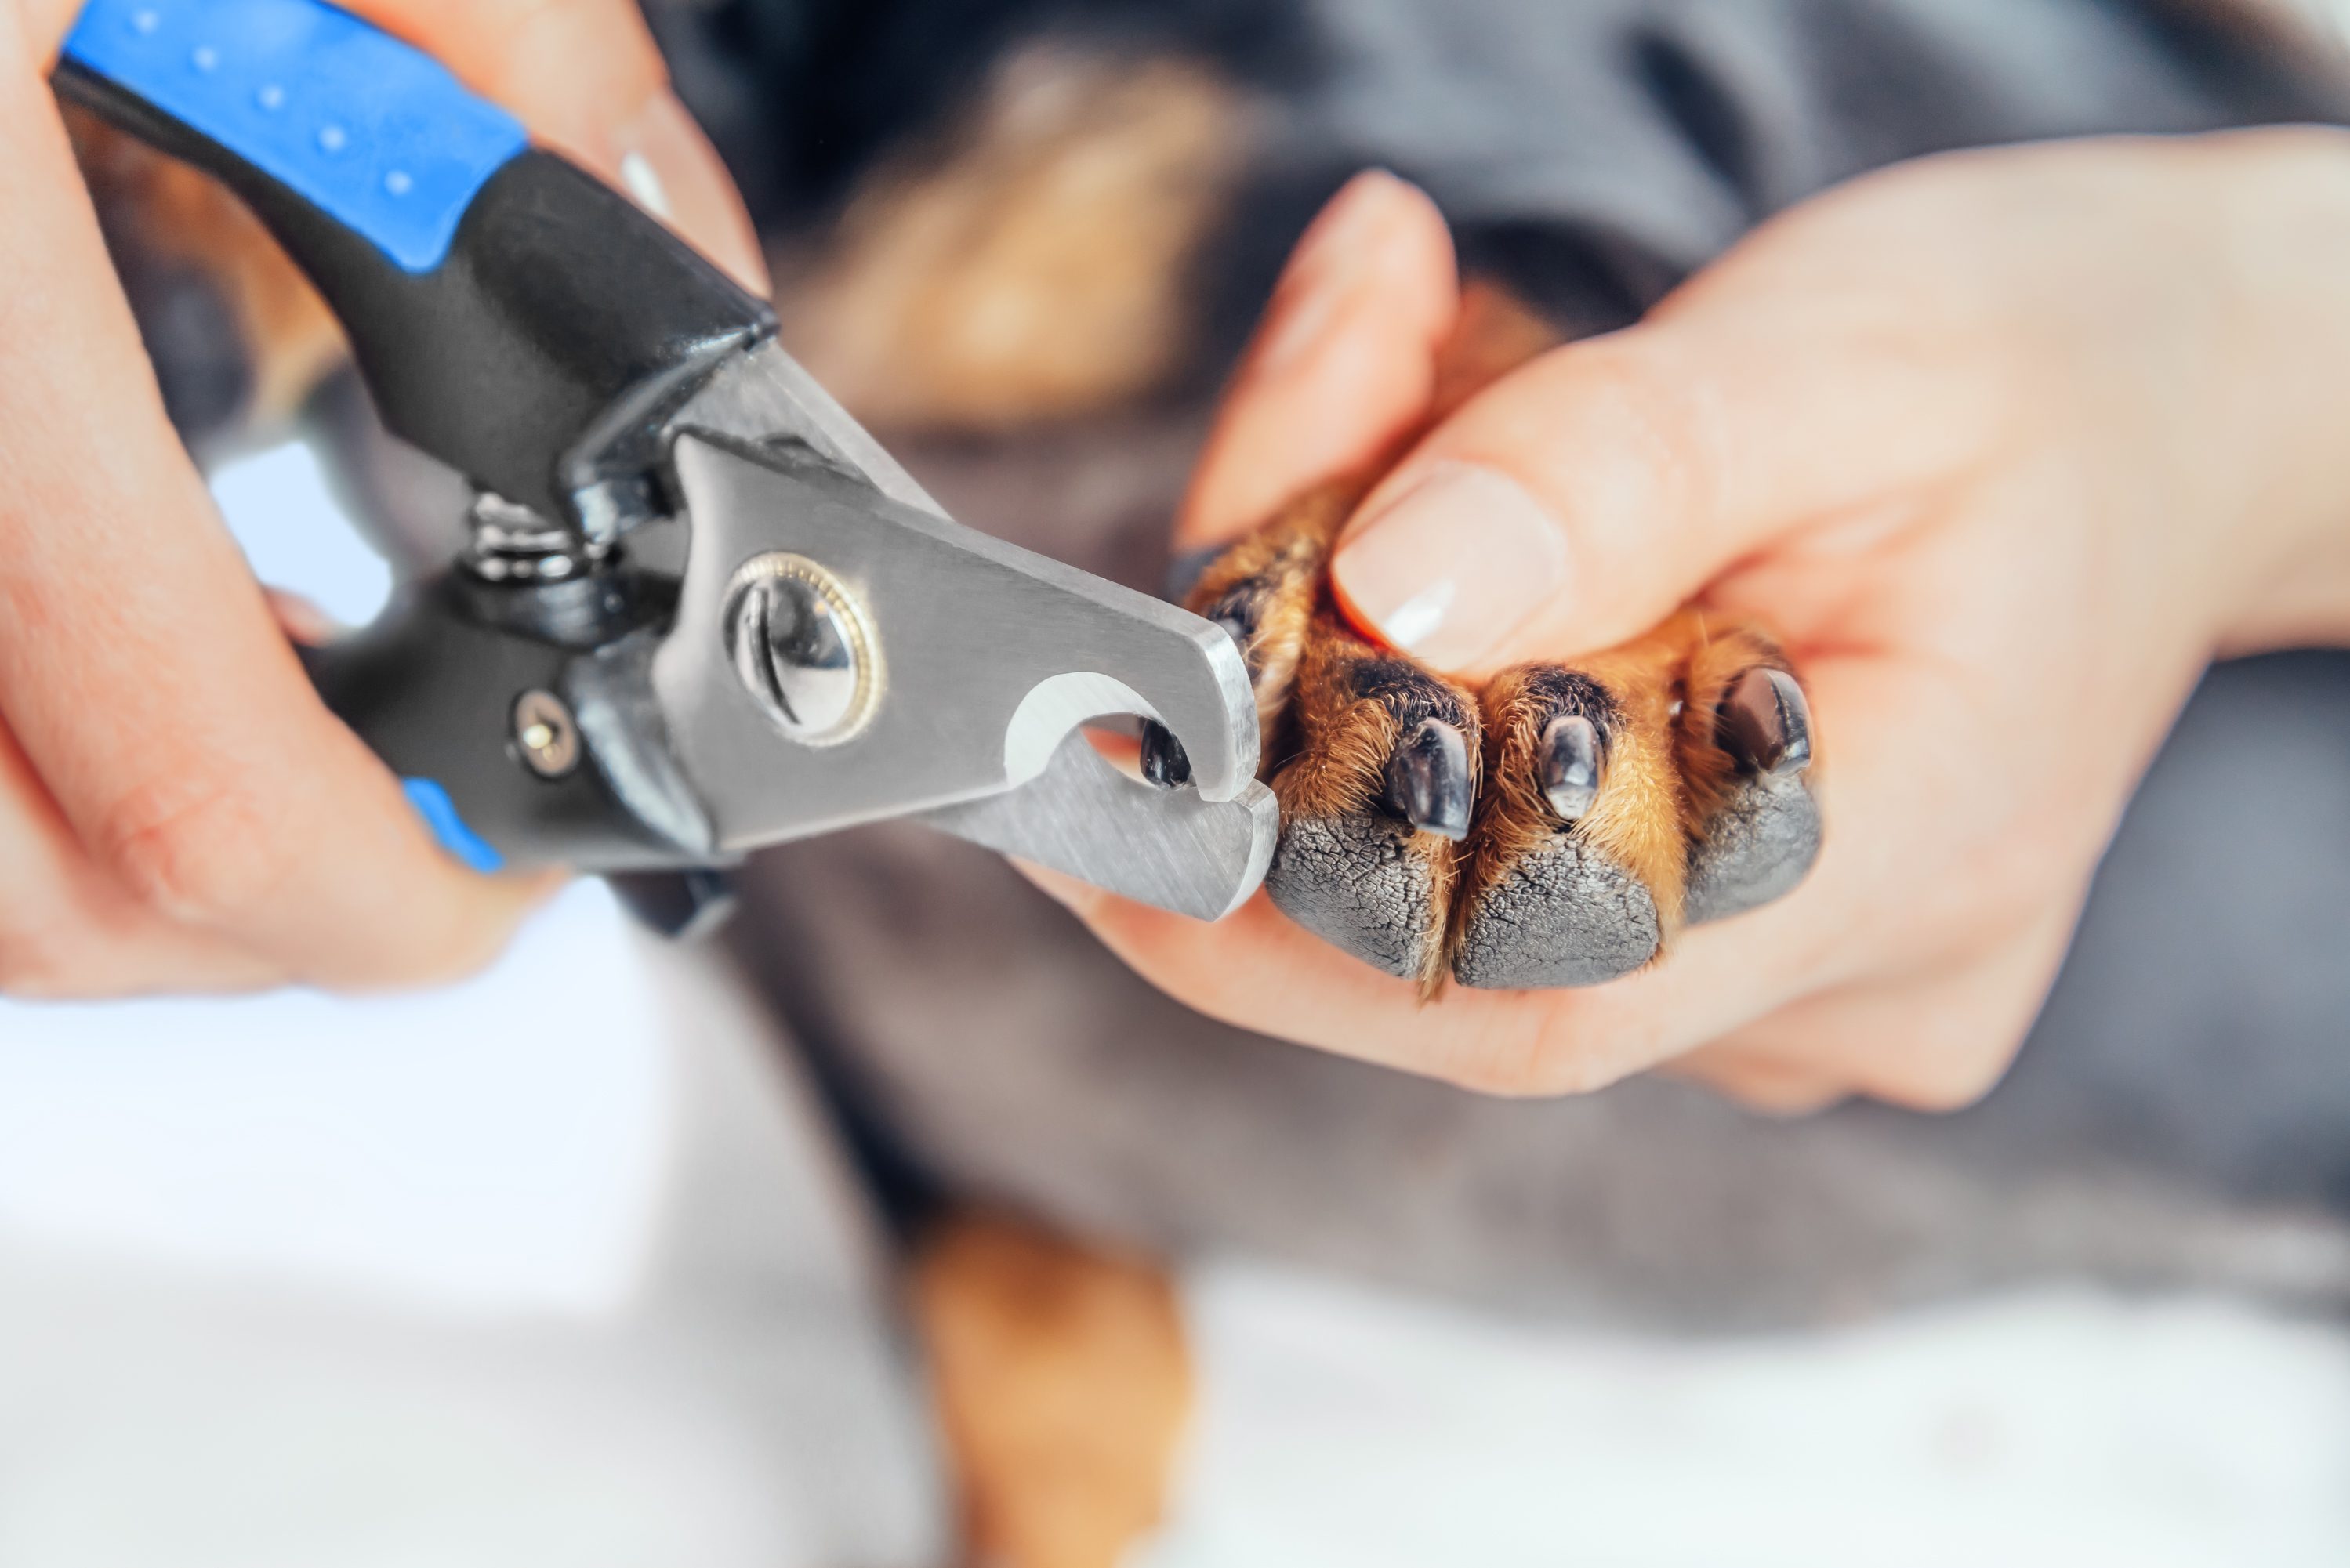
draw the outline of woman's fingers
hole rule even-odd
[[[2074,925],[2068,910],[2057,909],[2024,923],[2014,935],[1982,953],[1922,976],[1850,986],[1801,1001],[1720,1042],[1699,1049],[1671,1064],[1676,1075],[1705,1082],[1760,1109],[1788,1114],[1808,1112],[1857,1095],[1923,1111],[1951,1111],[1973,1104],[1999,1082],[2029,1032],[2065,954]]]
[[[79,992],[255,984],[290,976],[349,986],[421,981],[466,971],[492,954],[540,888],[470,877],[437,850],[381,766],[317,704],[165,420],[56,119],[44,78],[78,4],[29,0],[0,36],[0,143],[13,150],[0,189],[11,222],[0,253],[13,291],[0,305],[0,340],[11,363],[47,370],[0,387],[0,718],[13,732],[11,787],[0,804],[0,857],[9,867],[10,918],[0,925],[0,971],[20,989]],[[765,285],[758,249],[722,167],[672,95],[639,13],[623,0],[357,0],[352,8],[438,55],[474,88],[515,109],[536,136],[624,187],[755,288]]]
[[[768,281],[761,248],[732,182],[702,132],[671,90],[665,67],[634,0],[348,0],[349,8],[433,54],[474,89],[507,107],[528,125],[535,138],[557,149],[629,192],[756,293],[765,294]]]
[[[1263,521],[1284,502],[1312,484],[1370,463],[1410,432],[1424,417],[1434,385],[1436,357],[1460,310],[1450,230],[1426,194],[1391,175],[1373,171],[1356,177],[1331,201],[1301,239],[1223,403],[1178,522],[1177,549],[1199,550],[1233,539]]]
[[[91,863],[5,727],[0,727],[0,995],[29,999],[93,998],[162,991],[243,991],[276,983],[286,978],[268,962],[217,938],[176,925],[130,897]]]
[[[1474,677],[1531,657],[1567,657],[1616,644],[1657,623],[1728,568],[1799,524],[1856,511],[1896,493],[1913,493],[1985,447],[1985,428],[2003,412],[1981,382],[1920,353],[1898,319],[1877,319],[1869,302],[1814,291],[1778,302],[1742,295],[1716,310],[1706,296],[1634,328],[1554,350],[1499,381],[1446,420],[1364,500],[1333,562],[1333,583],[1357,623],[1440,670]]]
[[[317,701],[167,421],[136,329],[119,291],[44,75],[45,63],[14,26],[0,33],[0,207],[10,218],[0,229],[0,351],[16,370],[0,385],[0,716],[93,863],[160,916],[245,949],[286,972],[339,986],[381,984],[453,975],[495,952],[537,889],[473,878],[438,851],[386,771]]]
[[[1541,357],[1471,400],[1431,433],[1368,500],[1336,575],[1364,618],[1433,663],[1475,674],[1525,658],[1589,649],[1634,636],[1798,524],[1955,489],[1934,482],[1985,446],[1985,421],[1999,415],[1975,379],[1912,354],[1903,324],[1856,295],[1762,289],[1787,303],[1696,289],[1647,327]],[[1050,884],[1139,972],[1201,1011],[1264,1032],[1499,1093],[1551,1094],[1594,1088],[1774,1018],[1802,1000],[1856,984],[1859,950],[1879,966],[1926,961],[1853,940],[1890,898],[1931,900],[1932,878],[1909,860],[1920,809],[1959,832],[1995,831],[2001,795],[1975,783],[1942,799],[1993,740],[1977,732],[1981,693],[1951,690],[1945,672],[1821,649],[1806,661],[1816,712],[1835,741],[1835,828],[1807,887],[1766,910],[1682,936],[1667,963],[1587,992],[1450,992],[1433,1005],[1295,928],[1262,899],[1220,927],[1205,928],[1066,884]],[[1404,188],[1373,178],[1357,182],[1308,234],[1228,401],[1184,520],[1186,543],[1212,543],[1248,526],[1289,493],[1336,470],[1372,462],[1422,419],[1461,306],[1440,222]],[[1749,1085],[1794,1106],[1825,1090],[1785,1075]],[[1968,1072],[1952,1066],[1915,1096],[1960,1093]],[[1871,534],[1849,531],[1849,571],[1865,571]],[[1880,1086],[1895,1095],[1928,1075],[1909,1069]]]

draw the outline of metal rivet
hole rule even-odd
[[[740,680],[773,722],[794,741],[817,747],[850,739],[870,713],[879,686],[878,658],[854,597],[831,574],[806,557],[775,553],[754,558],[739,568],[730,587],[724,623],[728,654]]]
[[[328,125],[319,130],[317,139],[318,146],[327,152],[335,153],[343,150],[348,143],[348,132],[338,125]]]
[[[580,758],[580,740],[577,723],[568,707],[552,692],[534,688],[516,699],[511,713],[511,732],[522,761],[535,774],[546,779],[563,778],[577,768]]]
[[[406,171],[394,170],[388,172],[384,179],[384,186],[388,192],[394,196],[404,196],[413,189],[413,179]]]

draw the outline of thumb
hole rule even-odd
[[[1196,551],[1224,543],[1265,521],[1282,504],[1314,484],[1366,466],[1398,445],[1424,420],[1435,382],[1437,355],[1459,311],[1459,295],[1450,232],[1426,194],[1388,173],[1360,173],[1332,199],[1301,238],[1217,416],[1177,524],[1177,548]]]
[[[1937,374],[1937,356],[1888,339],[1884,326],[1836,304],[1712,287],[1692,309],[1669,304],[1647,324],[1554,350],[1493,384],[1438,427],[1363,501],[1344,534],[1331,570],[1338,598],[1359,626],[1440,670],[1473,678],[1528,659],[1566,657],[1619,644],[1659,622],[1731,567],[1804,522],[1850,514],[1952,468],[1983,423],[1970,379]]]

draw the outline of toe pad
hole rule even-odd
[[[1821,816],[1814,798],[1801,778],[1761,776],[1742,781],[1710,826],[1705,842],[1693,852],[1685,898],[1685,917],[1690,925],[1731,918],[1780,898],[1802,881],[1817,857],[1821,842]]]
[[[1575,835],[1562,834],[1516,864],[1478,899],[1466,922],[1453,975],[1464,986],[1483,989],[1526,989],[1587,986],[1617,978],[1648,962],[1659,947],[1660,925],[1655,900],[1643,883]]]
[[[1415,836],[1405,826],[1381,815],[1365,813],[1295,820],[1286,825],[1265,884],[1275,906],[1304,929],[1389,974],[1411,980],[1426,972],[1446,902],[1436,863],[1414,847]]]

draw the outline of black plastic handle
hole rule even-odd
[[[518,125],[466,92],[428,57],[317,0],[93,0],[67,44],[54,79],[58,90],[143,140],[221,178],[255,210],[340,318],[387,427],[485,489],[593,535],[614,525],[600,487],[640,483],[659,457],[653,443],[661,420],[723,357],[774,331],[773,312],[632,202],[557,156],[523,144]]]

